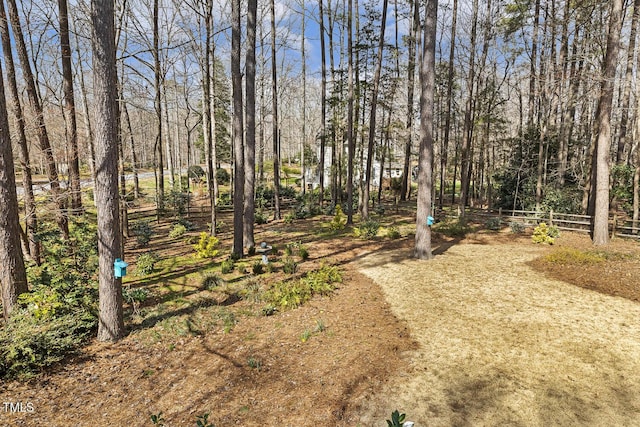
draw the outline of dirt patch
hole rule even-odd
[[[419,342],[419,349],[411,355],[411,372],[390,382],[377,401],[372,403],[370,412],[361,416],[362,425],[372,425],[386,413],[398,407],[419,425],[442,426],[461,425],[640,425],[640,316],[640,305],[632,301],[579,288],[537,272],[527,264],[547,250],[529,243],[488,245],[475,238],[441,249],[442,254],[427,263],[407,258],[407,248],[371,254],[358,263],[362,271],[382,287],[397,317],[408,323],[412,336]]]

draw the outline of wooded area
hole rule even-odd
[[[159,217],[176,197],[189,196],[194,180],[205,180],[211,206],[210,233],[216,235],[216,206],[227,196],[233,205],[233,255],[239,258],[254,245],[255,193],[264,187],[273,191],[273,219],[281,219],[281,194],[291,177],[310,205],[333,208],[341,205],[349,221],[365,221],[381,202],[385,186],[398,201],[417,195],[416,258],[432,258],[427,220],[436,207],[455,206],[462,220],[469,206],[591,215],[593,244],[607,244],[609,212],[638,221],[640,206],[640,161],[637,148],[640,129],[640,97],[636,96],[638,61],[636,40],[640,1],[470,0],[435,1],[301,0],[231,2],[154,0],[118,1],[112,10],[107,1],[24,3],[9,0],[0,9],[4,71],[0,108],[0,204],[6,209],[0,224],[0,254],[3,310],[7,319],[20,293],[27,291],[25,264],[41,265],[40,222],[52,217],[58,225],[60,239],[69,241],[69,218],[90,210],[81,198],[83,181],[94,188],[100,256],[100,340],[116,340],[123,335],[121,283],[113,277],[113,262],[123,254],[123,240],[128,235],[127,202],[140,196],[139,171],[152,170],[156,181],[155,202]],[[219,172],[231,171],[230,195],[219,192]],[[286,177],[285,166],[299,167],[299,175]],[[35,200],[44,191],[47,203]]]

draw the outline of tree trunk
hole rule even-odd
[[[439,201],[440,208],[442,208],[444,201],[444,193],[446,185],[446,172],[448,157],[448,150],[450,135],[451,119],[452,113],[453,95],[455,47],[457,23],[457,18],[458,0],[454,0],[452,8],[451,38],[449,54],[449,59],[447,67],[447,81],[446,104],[445,123],[441,159]],[[455,192],[455,184],[456,176],[454,175],[453,187]]]
[[[347,39],[348,49],[348,96],[347,119],[347,140],[348,146],[347,181],[346,185],[347,195],[347,224],[353,224],[353,196],[354,164],[355,156],[354,121],[354,80],[353,75],[354,71],[353,66],[353,0],[348,0],[347,23],[347,27],[348,35]]]
[[[29,255],[39,266],[41,262],[40,247],[36,236],[37,230],[37,221],[36,206],[33,188],[32,171],[30,161],[30,157],[25,129],[25,121],[16,79],[15,65],[13,59],[11,41],[4,3],[0,1],[0,29],[3,49],[7,71],[7,80],[9,87],[15,130],[18,136],[18,146],[20,150],[20,159],[22,174],[22,182],[24,195],[26,234],[28,243],[26,247]]]
[[[232,85],[233,111],[233,127],[232,132],[234,156],[234,179],[233,186],[234,190],[233,199],[233,222],[234,226],[233,235],[233,245],[232,252],[235,257],[242,258],[243,254],[243,226],[244,192],[245,173],[244,166],[243,133],[243,110],[242,87],[242,78],[240,66],[241,36],[241,17],[240,12],[241,4],[241,0],[232,0],[231,4],[232,8],[232,38],[231,63]]]
[[[72,214],[79,214],[82,210],[79,158],[78,151],[78,138],[76,112],[73,86],[73,82],[71,58],[71,51],[69,35],[69,26],[67,4],[67,0],[58,0],[59,14],[62,69],[64,99],[66,120],[68,127],[68,141],[71,157],[69,160],[69,172],[71,195],[71,202]]]
[[[157,156],[156,201],[158,217],[163,213],[164,209],[165,194],[164,181],[164,166],[163,143],[162,109],[161,96],[161,92],[162,88],[161,83],[161,71],[159,44],[159,0],[154,0],[153,9],[153,44],[152,53],[154,61],[154,80],[155,98],[154,102],[157,124],[154,151]]]
[[[278,109],[278,97],[277,74],[276,41],[275,8],[275,1],[271,0],[271,43],[272,89],[272,118],[273,158],[274,184],[274,219],[277,220],[281,218],[280,207],[280,164],[279,136]]]
[[[114,15],[113,2],[106,0],[92,0],[91,5],[94,90],[94,120],[96,143],[96,173],[95,194],[97,206],[99,268],[99,310],[98,341],[117,341],[125,335],[123,315],[122,285],[121,279],[114,276],[114,263],[117,258],[122,258],[118,192],[117,113],[116,94],[114,90],[117,86],[115,51]]]
[[[243,233],[244,247],[250,248],[255,247],[254,234],[255,212],[255,158],[256,136],[256,91],[255,87],[256,77],[256,31],[257,9],[257,0],[248,0],[247,27],[247,48],[245,65],[246,69],[246,78],[245,82],[246,90],[246,133],[245,156],[245,166],[244,189],[245,193],[244,208],[244,229]]]
[[[619,46],[620,33],[622,25],[622,18],[623,0],[612,0],[611,13],[609,20],[609,28],[605,58],[603,66],[603,78],[601,88],[601,93],[598,104],[597,117],[599,133],[597,139],[596,151],[595,186],[595,208],[593,222],[593,245],[606,245],[609,240],[608,227],[609,205],[609,157],[611,141],[611,111],[613,99],[614,82]]]
[[[323,6],[324,0],[319,0],[319,14],[320,22],[319,26],[320,32],[321,60],[321,123],[320,142],[319,165],[318,169],[319,179],[319,205],[322,206],[324,198],[324,176],[325,162],[326,130],[326,92],[327,78],[326,63],[325,40],[324,17],[324,13]]]
[[[19,295],[28,291],[27,279],[22,251],[20,249],[20,230],[12,148],[9,133],[9,128],[7,108],[5,98],[3,79],[0,78],[0,204],[3,208],[3,213],[0,217],[0,266],[0,283],[2,294],[3,313],[5,320],[8,318],[16,303]]]
[[[306,135],[307,131],[306,125],[307,117],[306,113],[307,109],[306,75],[306,51],[305,46],[306,42],[306,38],[302,36],[301,40],[302,84],[302,130],[300,153],[301,181],[301,191],[304,196],[306,193],[306,168],[305,161]],[[306,19],[305,0],[302,0],[301,33],[305,36]]]
[[[47,176],[53,197],[57,207],[56,220],[64,239],[68,239],[69,235],[68,221],[66,213],[66,202],[59,183],[57,168],[44,119],[44,114],[33,75],[23,35],[17,7],[15,0],[8,0],[7,4],[11,24],[13,29],[15,45],[21,65],[23,78],[26,84],[27,94],[30,105],[34,113],[36,121],[37,135],[40,148],[45,158],[45,165]]]
[[[365,220],[369,218],[369,199],[373,160],[375,156],[375,139],[377,102],[382,65],[384,42],[384,37],[386,26],[388,0],[384,0],[383,3],[380,36],[378,47],[376,68],[374,73],[372,94],[370,120],[369,123],[369,133],[367,153],[367,163],[365,173],[365,181],[362,211],[362,216]]]
[[[461,152],[461,166],[460,170],[461,180],[461,187],[458,211],[460,218],[464,218],[469,193],[472,155],[471,154],[472,137],[474,125],[473,120],[475,77],[475,60],[478,12],[478,0],[473,0],[473,20],[471,32],[470,48],[469,71],[467,83],[468,89],[468,96],[465,109],[464,124]]]
[[[420,72],[421,91],[420,102],[421,113],[420,120],[420,137],[417,208],[415,247],[414,256],[419,259],[433,259],[431,244],[431,228],[427,223],[428,217],[432,215],[433,159],[433,136],[435,69],[435,54],[437,15],[438,4],[437,0],[427,0]]]

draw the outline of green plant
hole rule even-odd
[[[492,217],[487,220],[485,224],[486,228],[493,231],[498,231],[501,229],[502,225],[502,220],[498,217]]]
[[[294,274],[297,270],[297,266],[298,266],[294,259],[289,257],[286,257],[283,261],[283,271],[287,274]]]
[[[229,259],[223,261],[220,266],[222,275],[223,274],[227,274],[231,273],[234,269],[235,267],[235,263],[233,259],[229,258]]]
[[[299,246],[298,251],[298,255],[301,259],[301,260],[305,261],[309,258],[309,254],[308,249],[304,246]]]
[[[250,368],[260,370],[262,366],[262,361],[253,356],[252,356],[248,358],[247,363]]]
[[[510,227],[512,233],[517,234],[522,234],[525,230],[525,225],[522,223],[513,221],[509,223],[509,227]]]
[[[180,237],[185,234],[187,230],[185,226],[181,224],[175,224],[172,228],[169,233],[169,237],[172,238],[176,238]]]
[[[340,205],[337,205],[335,209],[335,213],[332,220],[329,224],[329,228],[333,231],[339,231],[344,229],[346,225],[347,219],[346,215],[344,214]]]
[[[377,221],[372,219],[369,219],[361,223],[359,227],[354,228],[354,235],[359,238],[363,239],[368,240],[375,238],[377,234],[381,224]]]
[[[258,275],[263,273],[264,271],[264,264],[260,261],[255,261],[252,266],[252,270],[253,274]]]
[[[311,330],[307,329],[305,329],[301,335],[300,338],[301,342],[304,343],[312,336],[312,334]]]
[[[388,427],[402,427],[406,418],[406,414],[400,414],[398,410],[394,410],[396,411],[393,411],[391,416],[391,420],[386,420],[387,422]]]
[[[136,263],[136,274],[139,276],[145,276],[151,274],[155,270],[155,265],[159,260],[158,256],[154,251],[151,251],[140,254],[137,258]]]
[[[555,226],[548,226],[544,221],[536,226],[533,232],[532,239],[533,243],[544,243],[552,245],[559,236],[559,229]]]
[[[197,244],[193,245],[193,248],[196,252],[196,256],[199,258],[212,258],[216,256],[219,252],[216,248],[219,241],[218,237],[212,236],[205,232],[201,232],[199,236],[199,240]]]
[[[136,237],[137,242],[140,247],[144,247],[148,245],[150,241],[153,234],[153,230],[148,220],[140,220],[136,221],[132,227],[132,231],[133,231]]]
[[[129,286],[123,289],[123,300],[131,305],[133,309],[134,314],[139,314],[139,305],[143,302],[148,298],[149,293],[147,289],[139,288],[133,288],[129,287]]]
[[[324,332],[326,330],[326,326],[323,320],[321,319],[317,319],[316,322],[316,326],[314,331],[320,333],[320,332]]]
[[[271,304],[267,304],[269,305],[264,306],[261,311],[263,316],[269,316],[273,315],[278,311],[277,307]]]
[[[391,226],[387,229],[386,234],[386,236],[390,239],[397,239],[401,237],[401,234],[399,230],[396,226]]]
[[[444,221],[437,224],[433,226],[434,231],[441,233],[449,237],[462,238],[473,230],[464,220],[456,220],[454,221]]]
[[[209,413],[205,413],[205,414],[197,416],[196,427],[215,427],[213,423],[209,423],[208,419],[209,417]]]
[[[152,414],[150,417],[150,418],[154,425],[159,426],[164,426],[165,421],[162,415],[162,412],[157,413],[159,414]]]
[[[219,184],[220,184],[224,185],[229,183],[231,177],[229,173],[226,169],[222,168],[218,168],[216,171],[216,178]]]
[[[224,283],[223,279],[219,275],[215,273],[208,272],[203,275],[202,282],[202,286],[204,289],[211,290],[220,286]]]
[[[254,215],[255,223],[259,225],[261,224],[265,224],[268,222],[268,218],[266,214],[263,210],[257,210]]]
[[[285,224],[292,224],[293,222],[296,218],[296,216],[294,212],[289,212],[284,216],[283,220]]]

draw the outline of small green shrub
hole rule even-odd
[[[229,173],[226,169],[222,168],[218,168],[216,171],[216,178],[219,184],[225,185],[229,183],[231,177]]]
[[[390,226],[386,231],[386,236],[390,239],[394,240],[400,238],[401,236],[401,234],[399,230],[396,226]]]
[[[548,226],[546,223],[542,222],[534,229],[532,237],[532,241],[535,243],[543,243],[551,245],[555,243],[555,239],[559,237],[559,229],[555,226]]]
[[[252,356],[248,358],[247,363],[248,366],[253,369],[260,370],[262,367],[262,361],[254,356]]]
[[[205,414],[197,416],[196,419],[196,427],[215,427],[211,422],[210,424],[208,420],[209,416],[209,413],[205,413]]]
[[[589,265],[598,264],[606,261],[607,257],[603,253],[595,251],[584,251],[574,248],[557,248],[550,254],[544,256],[543,260],[548,263],[564,265]]]
[[[513,221],[509,223],[509,227],[510,227],[512,233],[517,234],[523,234],[526,228],[524,223]]]
[[[398,410],[396,410],[392,413],[391,418],[391,420],[386,420],[387,422],[387,426],[390,427],[403,427],[406,418],[406,414],[400,414]]]
[[[370,240],[376,237],[381,224],[377,221],[372,219],[368,219],[360,224],[358,227],[354,228],[354,235],[359,238],[366,240]]]
[[[142,302],[146,301],[149,294],[148,290],[141,288],[133,288],[127,287],[123,289],[123,300],[132,306],[133,312],[135,315],[139,314],[139,307]]]
[[[289,212],[284,216],[283,220],[285,224],[292,224],[296,218],[295,213],[291,212]]]
[[[136,274],[139,276],[145,276],[151,274],[155,270],[155,265],[159,260],[158,256],[154,251],[151,251],[140,254],[137,258],[136,263]]]
[[[264,271],[264,264],[260,261],[255,261],[252,266],[252,270],[253,274],[258,275],[262,274]]]
[[[172,228],[169,233],[169,237],[173,239],[178,238],[182,236],[186,233],[187,230],[185,226],[181,224],[177,224],[172,227]]]
[[[304,246],[299,246],[298,251],[298,255],[301,259],[302,261],[306,261],[309,257],[309,253],[308,249]]]
[[[141,247],[146,247],[149,243],[153,234],[153,230],[151,226],[149,221],[143,220],[139,220],[132,225],[132,230],[135,234],[137,243]]]
[[[196,256],[199,258],[212,258],[216,256],[220,252],[216,249],[219,239],[214,236],[210,236],[207,232],[202,232],[199,236],[199,240],[197,244],[193,245],[193,248],[196,252]]]
[[[499,231],[502,227],[502,222],[500,218],[498,217],[492,217],[487,220],[485,224],[485,227],[490,230],[495,231]]]
[[[271,304],[267,304],[269,305],[264,306],[261,311],[263,316],[269,316],[273,315],[278,311],[277,307]]]
[[[235,264],[234,260],[230,258],[222,262],[220,266],[221,272],[223,274],[227,274],[231,273],[234,269],[235,268]]]
[[[329,228],[333,231],[338,231],[343,230],[346,226],[347,218],[342,209],[340,205],[337,205],[335,209],[335,213],[332,220],[329,224]]]
[[[283,272],[287,274],[294,274],[297,270],[298,265],[297,264],[294,259],[290,257],[286,257],[283,261]]]
[[[268,218],[266,213],[265,212],[261,210],[257,210],[254,215],[255,223],[259,225],[268,223]]]
[[[218,274],[209,272],[204,274],[201,282],[204,289],[211,290],[219,287],[225,282]]]
[[[159,414],[154,414],[150,415],[150,418],[154,426],[164,427],[165,420],[163,416],[162,417],[162,412],[157,413]]]

